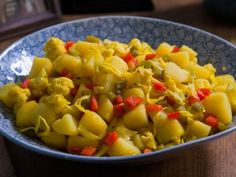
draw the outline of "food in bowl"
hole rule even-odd
[[[46,43],[44,49],[45,57],[35,57],[29,75],[22,83],[9,83],[0,88],[0,99],[8,107],[13,109],[16,115],[16,125],[21,132],[30,136],[39,137],[43,142],[51,147],[63,150],[73,154],[89,156],[126,156],[147,153],[193,140],[198,138],[202,138],[226,129],[232,121],[232,112],[236,112],[236,85],[234,77],[228,74],[216,76],[216,70],[212,64],[202,65],[198,64],[197,52],[185,45],[179,47],[163,42],[154,50],[149,44],[133,38],[128,44],[106,39],[102,40],[94,36],[88,35],[84,41],[69,41],[65,42],[58,38],[52,36]]]

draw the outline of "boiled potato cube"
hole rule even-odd
[[[169,76],[175,81],[181,83],[183,82],[187,82],[189,79],[189,72],[179,67],[179,66],[172,62],[168,62],[170,63],[167,63],[167,66],[165,70],[165,74]]]
[[[52,123],[52,127],[54,131],[60,134],[73,136],[74,135],[78,135],[78,121],[69,114],[65,114],[67,115],[64,115],[62,119],[59,119],[55,121]]]
[[[164,113],[160,113],[162,114],[157,114],[154,118],[154,128],[155,136],[160,144],[166,144],[166,143],[180,139],[185,133],[184,129],[178,120],[174,120],[168,119]]]
[[[210,72],[204,67],[197,64],[194,64],[192,67],[193,71],[196,76],[196,78],[203,79],[208,79],[210,75]]]
[[[55,132],[51,132],[47,135],[49,136],[42,136],[41,138],[44,143],[52,147],[61,149],[66,147],[67,141],[67,137],[65,135],[59,134]]]
[[[85,137],[78,135],[80,136],[70,136],[68,137],[67,148],[73,147],[77,147],[77,146],[81,148],[88,146],[94,146],[96,147],[98,143],[98,140],[92,140]]]
[[[25,103],[21,106],[17,112],[16,117],[16,125],[20,127],[25,127],[34,125],[33,124],[32,122],[33,116],[35,113],[38,103],[33,100],[34,101],[30,101]]]
[[[143,90],[140,88],[129,88],[131,89],[126,89],[123,94],[123,97],[126,98],[130,96],[137,96],[142,98],[146,98],[145,97]]]
[[[187,51],[189,54],[191,62],[193,59],[194,61],[194,59],[197,55],[197,54],[194,50],[189,47],[185,45],[182,45],[180,49],[180,51]]]
[[[211,128],[210,126],[202,122],[198,121],[194,121],[190,123],[189,122],[188,132],[188,136],[196,136],[198,138],[207,137],[209,135]]]
[[[108,155],[111,156],[124,156],[137,155],[142,153],[140,151],[136,146],[135,147],[131,141],[124,139],[119,137],[109,148],[107,152]]]
[[[82,127],[84,128],[91,133],[99,137],[100,138],[104,137],[105,134],[107,129],[107,125],[105,121],[96,113],[91,111],[87,112],[83,115],[83,116],[80,121],[80,125],[84,126]]]
[[[207,113],[211,114],[217,117],[219,121],[225,124],[228,124],[232,122],[232,113],[230,103],[228,98],[226,94],[221,92],[216,92],[218,93],[213,93],[209,96],[203,100],[203,104],[205,108]]]
[[[113,105],[112,103],[106,95],[101,95],[99,98],[98,102],[98,106],[99,108],[97,112],[106,122],[110,122],[111,118],[112,120],[113,112]]]
[[[63,54],[65,55],[62,55],[56,59],[53,63],[54,71],[55,69],[58,73],[62,73],[60,72],[65,69],[71,73],[72,74],[77,76],[81,66],[81,60],[76,58],[76,57],[73,56],[68,54]]]
[[[123,117],[123,122],[126,127],[133,130],[137,130],[141,128],[146,127],[148,124],[148,117],[146,113],[146,110],[144,104],[141,104],[134,109],[126,113]]]
[[[45,57],[49,58],[52,62],[53,61],[58,57],[66,53],[67,53],[67,51],[65,47],[64,48],[65,43],[60,39],[55,37],[51,37],[47,42],[45,45],[44,49],[45,53]]]
[[[233,84],[229,86],[225,91],[225,92],[227,95],[233,112],[235,113],[236,111],[236,84]]]
[[[188,52],[185,51],[181,52],[173,53],[169,54],[169,60],[175,63],[181,67],[183,68],[187,67],[189,63],[189,59],[190,57]]]
[[[171,53],[173,49],[173,46],[172,46],[165,42],[164,42],[160,44],[156,50],[156,52],[157,56],[161,56],[160,57],[164,55],[167,55]]]
[[[105,61],[107,62],[111,64],[111,65],[122,73],[126,72],[128,70],[128,66],[126,62],[121,58],[117,56],[113,56],[109,58]]]
[[[0,99],[4,104],[8,106],[8,101],[9,103],[8,98],[8,94],[10,89],[14,87],[16,87],[18,86],[14,83],[9,83],[5,85],[3,85],[0,89]]]
[[[43,68],[45,70],[48,76],[50,76],[52,72],[53,66],[52,61],[51,63],[50,59],[46,58],[43,58],[35,57],[33,61],[33,62],[29,75],[30,78],[34,78],[38,76],[39,76],[39,75]]]

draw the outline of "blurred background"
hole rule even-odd
[[[107,15],[122,15],[143,16],[170,20],[197,27],[215,34],[224,38],[234,44],[236,44],[236,0],[0,0],[0,53],[8,46],[23,36],[27,34],[50,25],[61,22],[89,17]],[[198,174],[205,176],[205,172],[209,176],[219,177],[224,176],[236,176],[236,172],[231,164],[236,164],[236,161],[225,161],[232,155],[229,149],[224,151],[219,148],[224,143],[230,142],[235,136],[231,135],[226,137],[222,140],[218,140],[213,143],[209,144],[209,147],[200,146],[198,150],[190,153],[186,152],[182,156],[170,161],[165,162],[156,167],[160,171],[156,171],[157,176],[179,176],[184,177],[185,175],[194,177]],[[0,177],[11,177],[15,176],[15,171],[8,154],[3,139],[0,135]],[[126,171],[131,176],[136,173]],[[204,158],[208,163],[202,162]],[[178,171],[174,167],[178,166]],[[151,170],[151,166],[147,169]]]

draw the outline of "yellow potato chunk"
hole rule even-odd
[[[175,81],[180,83],[185,82],[187,82],[189,79],[189,72],[179,67],[179,66],[172,62],[169,62],[169,64],[168,62],[165,70],[165,74],[169,76]]]
[[[168,119],[164,113],[160,113],[162,114],[156,114],[158,115],[154,117],[154,128],[155,136],[160,144],[165,144],[172,141],[179,140],[185,133],[185,132],[182,126],[178,120],[174,120]]]
[[[111,118],[112,120],[113,112],[113,105],[112,103],[106,95],[101,95],[99,98],[98,102],[98,106],[99,108],[97,112],[106,122],[110,122]]]
[[[119,137],[109,148],[107,152],[108,155],[111,156],[125,156],[136,155],[141,154],[140,150],[135,146],[133,144],[131,141],[124,139]]]
[[[157,56],[161,56],[160,57],[164,55],[167,55],[171,53],[173,49],[173,46],[172,46],[165,42],[164,42],[160,44],[156,50],[156,52]]]
[[[210,126],[200,121],[194,121],[191,123],[189,123],[188,132],[188,136],[194,136],[198,138],[208,137],[207,136],[209,135],[211,128]]]
[[[235,114],[236,110],[236,84],[233,84],[229,86],[225,91],[226,95],[227,94],[231,107],[232,110]]]
[[[42,136],[41,138],[44,143],[52,147],[61,149],[66,147],[67,141],[67,137],[65,135],[59,134],[55,132],[51,132],[47,135],[49,136]]]
[[[117,56],[113,56],[111,57],[107,59],[106,58],[106,62],[107,62],[113,66],[115,68],[121,72],[122,72],[122,73],[127,71],[128,70],[128,66],[126,62],[121,58]]]
[[[187,51],[189,54],[191,62],[192,61],[196,58],[197,54],[194,50],[189,47],[185,45],[182,45],[180,49],[180,51]]]
[[[208,79],[210,75],[210,72],[204,67],[197,64],[194,64],[192,67],[193,71],[196,76],[196,78],[203,79]]]
[[[81,66],[81,60],[71,55],[67,54],[64,54],[62,55],[56,59],[53,63],[53,69],[59,73],[63,70],[65,69],[71,73],[72,75],[76,75],[77,76]]]
[[[190,57],[188,52],[184,51],[180,52],[178,52],[169,54],[169,57],[170,61],[174,62],[175,63],[179,66],[183,68],[187,67],[189,63]]]
[[[144,104],[141,104],[134,109],[126,113],[123,117],[123,122],[126,127],[133,130],[137,130],[141,128],[146,127],[148,124],[148,118],[146,112],[146,110]]]
[[[140,88],[132,88],[124,90],[123,97],[126,98],[130,96],[137,96],[142,98],[146,98],[145,97],[143,90]]]
[[[221,92],[217,92],[219,93],[214,93],[209,96],[203,100],[203,104],[207,112],[217,117],[219,121],[225,124],[228,124],[232,122],[232,113],[230,103],[228,98],[226,94]]]
[[[39,76],[39,75],[42,70],[43,69],[44,69],[49,77],[50,77],[51,73],[52,73],[53,65],[51,61],[49,60],[51,59],[45,58],[35,57],[33,61],[33,63],[29,74],[29,78],[34,78],[38,76]]]
[[[9,103],[8,98],[8,94],[10,89],[17,86],[15,83],[9,83],[5,85],[3,85],[0,89],[0,99],[4,104],[8,106],[8,101]]]
[[[23,104],[19,109],[16,114],[16,125],[20,127],[25,127],[34,125],[33,124],[32,122],[33,116],[35,113],[38,103],[33,100],[34,101],[30,101]]]
[[[89,111],[84,114],[80,121],[80,125],[82,125],[85,130],[86,128],[86,130],[94,135],[95,135],[100,138],[104,137],[105,134],[107,129],[107,125],[105,121],[96,113],[91,111]]]
[[[73,136],[74,135],[78,135],[78,121],[69,114],[65,114],[67,115],[64,115],[62,119],[59,119],[55,121],[52,123],[52,127],[54,131],[60,134]]]
[[[73,147],[77,147],[77,146],[82,148],[88,146],[95,146],[95,148],[98,144],[98,140],[92,140],[85,137],[78,135],[80,136],[70,136],[68,137],[67,148]]]

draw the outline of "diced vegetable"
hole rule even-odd
[[[170,62],[171,61],[175,63],[181,67],[182,68],[186,68],[188,66],[190,58],[189,55],[189,53],[184,51],[183,52],[179,52],[175,53],[177,52],[171,52],[173,53],[169,55]]]
[[[175,63],[169,62],[169,64],[168,62],[165,70],[165,74],[169,76],[175,81],[180,83],[184,82],[187,82],[189,79],[189,72],[181,68],[177,65]]]
[[[118,135],[117,132],[113,131],[115,132],[111,132],[107,134],[104,140],[104,143],[110,146],[110,145],[114,144],[117,140],[118,139]]]
[[[181,112],[171,112],[167,113],[167,118],[172,119],[179,119],[181,114],[179,113]]]
[[[113,114],[113,105],[112,103],[107,96],[103,95],[101,95],[98,102],[98,109],[97,113],[107,122],[110,122],[112,118]]]
[[[88,147],[85,147],[82,149],[80,154],[86,156],[92,156],[96,151],[97,150],[96,147],[90,146],[86,146]]]
[[[210,126],[205,124],[205,123],[198,121],[193,121],[193,122],[189,124],[188,131],[188,136],[195,136],[199,138],[205,137],[209,135],[211,128]]]
[[[153,88],[158,91],[161,92],[167,91],[165,90],[167,89],[165,84],[161,82],[156,82],[154,83],[153,84]]]
[[[164,42],[160,44],[156,50],[157,57],[158,56],[160,56],[161,58],[161,56],[170,54],[173,50],[173,46],[172,46],[165,42]]]
[[[134,96],[130,96],[124,99],[124,103],[126,104],[128,109],[131,110],[135,108],[141,103],[142,103],[143,99],[140,97]]]
[[[205,120],[205,123],[209,125],[213,128],[218,128],[218,119],[216,117],[212,116],[208,116]]]
[[[150,104],[148,105],[146,105],[146,110],[149,112],[158,112],[162,110],[163,109],[162,105]]]
[[[51,61],[49,60],[51,59],[45,58],[35,57],[33,61],[33,63],[29,74],[29,78],[33,78],[37,77],[40,73],[43,68],[47,73],[48,76],[51,76],[52,71],[53,67],[53,65]]]
[[[90,110],[96,112],[97,112],[99,108],[97,100],[94,96],[92,96],[90,106]]]

